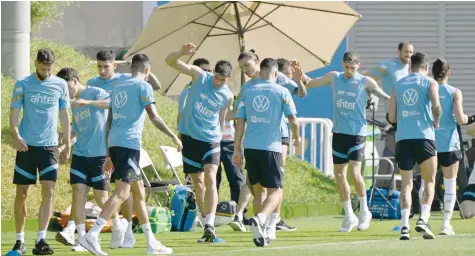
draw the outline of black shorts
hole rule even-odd
[[[448,167],[454,164],[460,160],[462,159],[461,151],[459,150],[456,151],[446,152],[437,153],[438,164],[442,166],[443,167]]]
[[[182,134],[182,139],[183,148],[182,152],[183,160],[183,166],[184,173],[199,173],[205,170],[202,168],[207,164],[213,164],[219,167],[220,163],[220,153],[221,147],[220,143],[209,143],[194,139],[188,135]]]
[[[140,150],[138,150],[122,147],[110,147],[109,152],[114,168],[111,177],[111,181],[120,180],[125,183],[130,184],[136,181],[142,180],[141,170],[139,165],[140,157]]]
[[[350,161],[357,161],[361,162],[364,158],[364,154],[366,138],[365,136],[361,136],[351,135],[346,134],[334,133],[332,140],[332,148],[333,164],[344,164]]]
[[[15,168],[13,180],[13,184],[20,185],[29,185],[36,184],[37,176],[37,171],[39,174],[39,181],[46,180],[56,182],[57,176],[59,152],[56,146],[43,147],[41,146],[32,146],[28,145],[28,151],[24,152],[17,152],[15,163]]]
[[[70,173],[70,184],[84,184],[94,189],[99,190],[108,191],[110,187],[110,184],[104,170],[104,166],[106,158],[105,156],[93,157],[88,157],[73,155],[72,158]]]
[[[267,188],[283,188],[284,178],[284,171],[282,159],[282,154],[277,152],[263,150],[249,149],[245,149],[244,152],[245,159],[247,172],[250,184],[254,185],[258,183]]]
[[[282,139],[282,145],[290,146],[290,138],[288,137],[284,137],[280,138]]]
[[[396,160],[398,164],[398,168],[401,170],[413,170],[416,162],[420,164],[434,156],[436,156],[436,149],[435,142],[431,140],[425,139],[408,139],[406,140],[402,140],[397,142],[396,147]]]

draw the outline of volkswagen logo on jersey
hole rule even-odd
[[[417,103],[418,99],[418,95],[417,91],[411,88],[404,91],[403,96],[403,101],[406,105],[411,106]]]
[[[114,99],[114,103],[117,108],[121,108],[122,107],[126,104],[127,100],[127,93],[124,91],[122,91],[116,94]]]
[[[267,111],[270,105],[270,101],[269,100],[266,96],[261,95],[257,95],[259,96],[254,97],[253,102],[253,108],[258,112],[263,112]]]

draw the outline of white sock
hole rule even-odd
[[[145,236],[148,245],[149,244],[150,244],[156,240],[154,234],[152,232],[150,222],[149,222],[145,224],[140,225],[142,226],[141,227]]]
[[[23,232],[19,233],[16,233],[16,240],[20,240],[23,244],[24,242],[25,233]]]
[[[401,209],[401,228],[403,227],[407,227],[409,230],[410,226],[409,228],[409,223],[410,209]]]
[[[128,222],[126,233],[131,234],[133,234],[132,226],[133,222],[131,221],[132,222]]]
[[[344,209],[345,213],[345,216],[349,216],[354,215],[354,212],[352,208],[351,201],[345,201],[347,202],[342,202],[343,204]]]
[[[261,223],[266,224],[267,220],[267,218],[264,214],[260,213],[259,212],[256,216],[259,220]]]
[[[360,212],[365,211],[369,211],[367,203],[367,197],[365,196],[363,197],[359,197],[360,207]],[[350,204],[351,206],[351,203]]]
[[[278,213],[272,213],[268,219],[268,226],[273,227],[275,227],[278,222],[279,222],[280,218],[280,214]]]
[[[243,213],[242,212],[238,212],[237,215],[239,220],[242,221],[243,221]]]
[[[106,222],[107,221],[100,217],[99,216],[96,220],[96,221],[92,228],[90,229],[88,233],[92,234],[90,235],[96,238],[100,235],[99,234],[104,226],[105,226]]]
[[[73,230],[76,228],[75,222],[73,221],[68,221],[67,227],[65,228],[69,228]]]
[[[421,186],[418,192],[420,203],[421,205],[422,203],[422,197],[425,186],[424,180],[421,180]]]
[[[79,237],[81,237],[85,235],[86,233],[85,224],[78,224],[76,227],[78,234]]]
[[[110,220],[112,221],[112,226],[115,230],[118,229],[122,228],[121,224],[122,225],[120,218],[116,217],[118,218],[114,218]]]
[[[444,197],[444,211],[443,226],[446,226],[450,225],[450,222],[455,204],[456,200],[456,178],[448,179],[444,179],[445,192]]]
[[[43,230],[38,232],[36,242],[38,242],[42,239],[45,239],[46,237],[46,230]]]
[[[203,226],[203,228],[206,223],[206,215],[199,214],[198,218],[199,218],[200,221]]]
[[[209,225],[214,227],[215,218],[215,214],[208,214],[205,219],[205,225]]]
[[[422,204],[421,209],[421,213],[420,217],[423,221],[427,223],[430,216],[431,205],[427,204]]]

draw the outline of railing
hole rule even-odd
[[[310,163],[313,167],[317,168],[317,158],[318,156],[320,165],[319,168],[325,176],[333,176],[332,150],[331,146],[332,140],[332,128],[333,124],[330,119],[322,118],[298,118],[300,126],[301,144],[298,156],[301,160],[305,160],[306,146],[306,138],[307,134],[305,133],[307,125],[310,125],[310,137],[308,145],[310,146]],[[297,149],[292,145],[289,150],[289,155],[297,155],[296,153]],[[317,157],[317,137],[320,151]],[[319,132],[317,135],[317,125],[321,126]],[[290,132],[290,138],[292,138],[292,132],[289,128]]]

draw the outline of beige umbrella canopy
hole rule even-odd
[[[303,67],[313,70],[328,65],[337,48],[347,33],[361,16],[344,2],[265,2],[173,2],[155,8],[143,31],[125,57],[128,61],[136,53],[145,53],[151,58],[152,70],[158,77],[163,85],[162,92],[169,95],[178,95],[186,84],[190,82],[190,77],[182,74],[167,66],[165,59],[170,52],[179,50],[184,43],[194,43],[197,47],[197,52],[192,56],[184,56],[182,60],[189,63],[198,58],[205,58],[210,60],[212,68],[218,60],[230,60],[234,67],[232,77],[228,84],[234,93],[238,93],[242,81],[237,61],[238,54],[244,50],[254,49],[260,58],[270,57],[277,58],[298,59]]]

